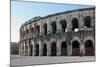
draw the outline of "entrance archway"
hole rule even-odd
[[[73,18],[72,21],[72,29],[74,32],[76,28],[79,28],[78,19],[77,18]]]
[[[93,56],[94,55],[93,42],[91,40],[87,40],[85,43],[85,55],[88,56]]]
[[[43,56],[47,56],[47,46],[48,45],[44,44],[43,49]]]
[[[39,56],[39,44],[36,44],[36,47],[35,48],[36,50],[35,53],[36,51],[35,56]]]
[[[67,43],[65,41],[61,43],[61,56],[67,56]]]
[[[77,41],[73,41],[72,44],[72,55],[75,56],[80,56],[80,43]]]
[[[54,41],[51,45],[51,56],[56,56],[56,43]]]

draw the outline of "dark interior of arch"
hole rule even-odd
[[[72,19],[72,29],[74,32],[75,28],[79,28],[78,24],[78,20],[79,19],[76,18]]]
[[[40,32],[40,27],[41,26],[37,25],[37,32],[38,36]]]
[[[47,56],[47,46],[48,45],[44,44],[43,49],[43,56]]]
[[[51,56],[56,56],[56,43],[54,41],[51,46]]]
[[[36,55],[34,56],[39,56],[39,44],[36,44],[36,48],[35,46],[36,51]]]
[[[78,41],[73,41],[72,44],[72,55],[75,56],[80,56],[80,46],[79,48],[80,45]]]
[[[66,21],[65,20],[61,20],[60,22],[62,27],[62,32],[65,32],[66,26]]]
[[[67,43],[66,42],[62,42],[61,45],[61,56],[67,56]]]
[[[47,25],[46,23],[43,25],[44,31],[45,36],[47,33]]]
[[[51,25],[52,27],[52,33],[56,33],[57,27],[56,22],[54,20]]]
[[[87,28],[91,27],[91,17],[90,16],[86,16],[84,19],[84,24]]]
[[[79,42],[77,41],[73,41],[72,45],[74,49],[75,48],[79,48]]]
[[[91,40],[87,40],[85,43],[85,55],[87,56],[91,56],[95,55],[95,52],[93,46],[93,42]]]
[[[93,48],[93,42],[91,40],[87,40],[85,43],[85,47],[89,48]]]

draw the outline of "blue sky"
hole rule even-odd
[[[53,14],[59,12],[70,10],[79,9],[80,8],[84,8],[93,7],[93,5],[82,5],[68,4],[58,4],[48,3],[44,3],[30,2],[26,2],[22,1],[24,2],[20,1],[11,1],[11,41],[16,42],[20,41],[19,40],[19,30],[21,25],[26,21],[36,16],[42,16],[40,17],[45,16],[51,14]]]

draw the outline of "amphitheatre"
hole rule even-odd
[[[22,56],[94,56],[95,54],[95,7],[91,7],[89,8],[85,8],[73,10],[66,11],[49,15],[42,17],[38,16],[31,19],[27,21],[25,21],[25,23],[21,25],[19,32],[20,32],[19,50],[19,55]]]

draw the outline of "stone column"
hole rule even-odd
[[[81,56],[84,56],[85,54],[85,46],[82,42],[81,47]]]
[[[29,27],[29,38],[32,38],[32,33],[33,33],[31,29],[31,24]]]
[[[60,39],[57,39],[57,56],[60,56],[61,54],[61,46]]]
[[[27,26],[25,26],[25,39],[27,39],[27,35],[28,37],[26,30],[27,30]]]
[[[40,23],[40,34],[39,34],[41,37],[42,33],[42,28],[43,26],[41,21]]]
[[[22,47],[21,49],[22,42],[20,42],[19,45],[19,54],[21,57],[21,53]]]
[[[67,55],[70,56],[72,55],[72,46],[71,41],[67,39]]]
[[[51,54],[51,45],[50,41],[48,41],[47,50],[47,56],[50,56]]]
[[[25,55],[25,40],[23,46],[24,47],[23,54],[24,57]]]
[[[23,57],[24,54],[24,41],[22,44],[22,52],[21,53]]]
[[[25,48],[25,56],[27,56],[27,47],[26,49],[27,45],[27,41],[26,39]]]
[[[71,19],[72,21],[72,17],[73,16],[69,15],[67,17],[68,21],[67,19],[67,29],[73,30],[72,29],[72,23]]]
[[[62,32],[61,24],[57,21],[56,23],[57,27],[57,32],[55,33],[59,33]]]
[[[33,40],[32,39],[33,51],[32,55],[35,56],[35,41]]]
[[[24,46],[24,56],[26,56],[26,47],[27,41]]]
[[[23,42],[22,40],[21,49],[21,56],[23,56]]]
[[[50,34],[51,30],[50,28],[51,24],[49,19],[46,21],[48,22],[47,25],[47,34]]]
[[[78,25],[79,23],[79,29],[82,30],[84,29],[84,18],[82,14],[79,14]]]
[[[52,32],[51,21],[51,19],[49,19],[49,23],[46,25],[48,25],[47,29],[48,27],[48,33],[46,34],[51,34]]]
[[[67,54],[68,56],[72,56],[72,42],[71,42],[73,37],[71,32],[67,32],[67,38],[66,36],[67,40],[66,38],[67,44]]]
[[[30,56],[30,44],[28,39],[27,44],[28,48],[27,46],[28,49],[27,50],[27,55]]]
[[[25,38],[25,29],[23,27],[23,41]]]
[[[22,30],[19,31],[20,40],[22,40]]]
[[[80,48],[80,56],[84,56],[85,54],[85,46],[82,40],[81,39]]]
[[[22,56],[24,56],[24,42],[23,40],[22,51]]]
[[[42,44],[40,39],[39,42],[39,56],[42,56]]]
[[[19,48],[20,54],[18,55],[22,56],[22,41],[20,44],[20,50]]]
[[[22,42],[18,43],[18,55],[20,55],[20,47],[21,43]]]

